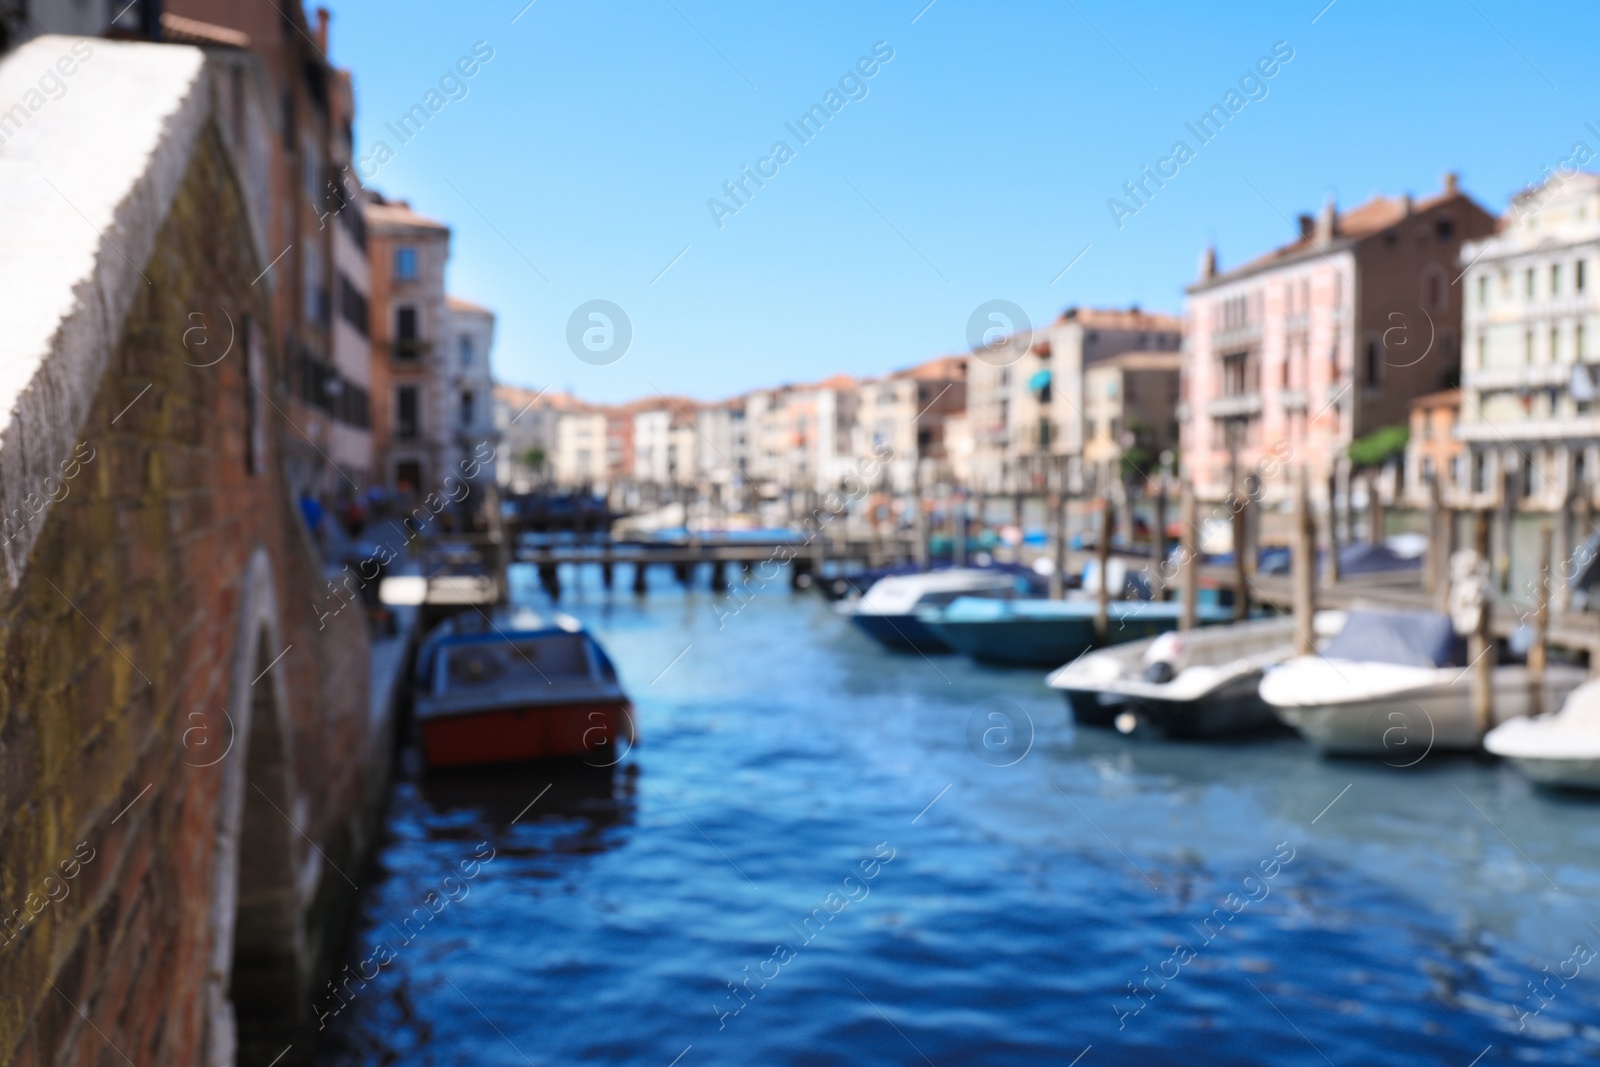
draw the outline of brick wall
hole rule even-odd
[[[222,140],[208,123],[142,274],[147,278],[125,323],[90,414],[77,433],[84,445],[55,486],[25,572],[0,609],[0,1064],[124,1063],[179,1065],[232,1061],[226,998],[231,984],[239,1002],[240,1062],[265,1062],[293,1040],[292,1064],[306,1043],[295,1036],[353,893],[370,830],[373,753],[369,725],[366,635],[355,611],[319,620],[312,606],[325,590],[320,568],[279,472],[283,439],[295,433],[278,412],[276,355],[264,346],[260,393],[249,382],[247,330],[270,339],[268,279],[251,284],[262,269]],[[205,368],[226,339],[227,322],[211,322],[210,355],[198,360],[183,343],[199,309],[223,309],[237,335],[229,358]],[[252,406],[262,420],[259,474],[249,470]]]

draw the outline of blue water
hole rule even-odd
[[[1435,755],[1408,769],[1320,758],[1293,738],[1234,744],[1159,743],[1076,729],[1039,672],[987,670],[955,658],[883,654],[818,599],[776,583],[745,605],[660,581],[647,601],[601,593],[594,572],[568,581],[565,608],[586,621],[610,649],[638,708],[643,741],[611,773],[560,774],[536,767],[439,779],[408,772],[397,788],[376,877],[366,889],[350,965],[372,979],[331,1000],[320,1064],[962,1065],[1069,1064],[1436,1064],[1591,1061],[1600,1049],[1600,961],[1573,949],[1600,950],[1600,806],[1534,792],[1506,766]]]

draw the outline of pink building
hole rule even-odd
[[[1331,201],[1316,218],[1302,214],[1298,239],[1227,272],[1218,272],[1214,250],[1204,254],[1199,280],[1188,289],[1187,342],[1181,377],[1179,413],[1183,465],[1202,499],[1220,499],[1228,493],[1235,461],[1240,477],[1259,472],[1266,500],[1282,500],[1292,488],[1286,470],[1306,463],[1317,487],[1345,467],[1346,449],[1353,440],[1380,428],[1407,424],[1412,399],[1454,385],[1459,381],[1462,302],[1457,278],[1462,242],[1492,234],[1496,220],[1459,189],[1452,173],[1437,196],[1414,203],[1409,196],[1376,197],[1342,215]]]

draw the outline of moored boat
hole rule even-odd
[[[1345,626],[1318,655],[1297,657],[1266,673],[1260,684],[1260,695],[1285,722],[1326,753],[1338,755],[1391,756],[1411,763],[1436,750],[1473,750],[1480,744],[1472,708],[1472,672],[1448,617],[1430,612],[1350,611]],[[1492,668],[1493,702],[1496,723],[1527,715],[1533,704],[1528,668],[1513,664]],[[1587,676],[1581,668],[1553,663],[1545,671],[1543,706],[1557,705]]]
[[[1027,586],[1024,580],[1007,573],[975,568],[953,568],[932,572],[884,577],[876,582],[857,600],[837,603],[836,610],[850,618],[853,624],[886,647],[898,651],[913,651],[925,653],[949,653],[953,648],[920,621],[918,612],[964,597],[986,599],[1011,598],[1025,593]]]
[[[1509,762],[1535,784],[1552,788],[1600,791],[1600,679],[1583,683],[1572,690],[1559,710],[1553,714],[1508,721],[1491,730],[1484,739],[1484,748]]]
[[[932,633],[950,647],[983,662],[1007,666],[1054,666],[1082,655],[1098,643],[1095,627],[1097,603],[1086,599],[1060,600],[1021,598],[1003,600],[960,597],[942,608],[923,609],[917,618]],[[1177,628],[1181,606],[1173,601],[1113,600],[1108,603],[1106,644],[1116,644],[1146,638]],[[1229,609],[1197,604],[1197,619],[1203,626],[1227,621],[1233,617]]]
[[[1294,656],[1297,637],[1292,619],[1270,618],[1159,636],[1096,651],[1055,670],[1046,683],[1062,691],[1076,724],[1117,729],[1120,733],[1146,732],[1174,738],[1196,738],[1283,728],[1272,708],[1261,699],[1258,686],[1265,670]],[[1314,618],[1315,637],[1326,637],[1343,626],[1343,612],[1321,612]]]
[[[460,615],[440,625],[418,651],[415,716],[420,728],[424,758],[430,769],[562,757],[580,757],[597,765],[612,765],[638,739],[632,706],[604,649],[576,620],[562,614],[547,620],[528,611],[490,618]]]

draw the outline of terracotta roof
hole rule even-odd
[[[1182,317],[1160,313],[1146,312],[1137,307],[1122,309],[1072,307],[1064,310],[1057,322],[1076,322],[1091,328],[1151,331],[1182,332],[1184,325]]]
[[[1358,241],[1382,233],[1409,216],[1419,215],[1449,202],[1460,200],[1475,205],[1467,194],[1448,185],[1440,194],[1411,203],[1408,213],[1405,198],[1393,198],[1377,195],[1348,211],[1336,214],[1332,241],[1328,247],[1339,247],[1342,243]],[[1203,279],[1194,285],[1190,290],[1207,288],[1236,276],[1252,273],[1280,262],[1289,262],[1315,252],[1319,248],[1313,235],[1303,235],[1294,240],[1229,270],[1220,272],[1213,278]]]
[[[448,232],[448,226],[437,220],[414,211],[408,202],[403,200],[388,201],[373,198],[365,206],[365,218],[370,226],[411,227],[435,229]]]
[[[494,313],[488,308],[463,298],[447,295],[446,302],[449,309],[453,311],[472,312],[493,315]]]
[[[160,18],[163,39],[169,43],[222,46],[243,49],[250,49],[251,36],[240,31],[163,11]]]
[[[887,377],[892,379],[909,378],[927,381],[967,380],[968,357],[964,355],[946,355],[933,358],[911,367],[891,372]]]
[[[1085,370],[1092,370],[1102,367],[1115,367],[1127,370],[1168,370],[1176,372],[1180,369],[1182,354],[1177,350],[1135,350],[1123,352],[1094,362]]]
[[[816,383],[814,387],[820,389],[851,390],[857,388],[858,384],[857,380],[849,374],[837,373]]]
[[[1459,408],[1460,402],[1460,389],[1448,389],[1434,392],[1413,399],[1408,406],[1413,409],[1450,406]]]

